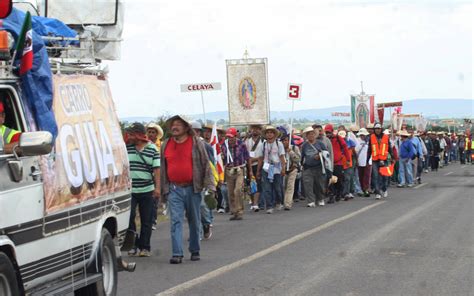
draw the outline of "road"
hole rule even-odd
[[[228,221],[229,215],[216,216],[213,238],[202,242],[201,262],[190,262],[188,253],[181,265],[170,265],[171,248],[168,222],[162,223],[153,234],[152,241],[153,256],[149,258],[136,258],[138,265],[135,273],[119,273],[119,295],[345,295],[349,296],[364,295],[474,295],[474,165],[451,164],[439,171],[422,175],[424,183],[413,188],[389,188],[389,198],[378,201],[373,198],[361,198],[317,208],[305,208],[306,203],[298,202],[290,212],[283,211],[272,214],[246,212],[243,221]]]

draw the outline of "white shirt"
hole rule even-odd
[[[359,138],[357,138],[356,146],[355,149],[358,159],[358,166],[363,167],[367,166],[367,156],[369,145],[369,144]],[[371,159],[370,157],[369,164],[370,166],[371,164]]]
[[[284,156],[285,154],[285,150],[283,144],[279,141],[275,141],[272,143],[265,142],[265,143],[262,147],[261,152],[263,156],[264,160],[264,171],[268,171],[268,169],[265,169],[266,165],[265,164],[271,164],[276,165],[274,170],[274,174],[280,174],[281,172],[280,156]]]

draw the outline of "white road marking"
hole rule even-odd
[[[453,172],[449,172],[445,174],[443,175],[445,176],[449,176],[447,175],[453,174]]]
[[[419,185],[418,185],[415,187],[413,188],[416,189],[420,188],[428,184],[430,183],[423,183]]]
[[[201,284],[217,277],[225,273],[233,270],[283,248],[301,240],[305,238],[339,223],[349,219],[384,203],[386,201],[380,201],[375,203],[344,216],[331,221],[299,234],[256,253],[250,256],[221,267],[215,270],[196,278],[178,285],[162,292],[155,295],[157,296],[174,295],[188,290],[197,285]]]

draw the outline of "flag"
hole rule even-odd
[[[33,65],[33,44],[32,33],[33,35],[31,16],[30,12],[27,12],[25,18],[20,34],[19,34],[16,46],[16,53],[21,60],[20,65],[20,69],[19,74],[23,75],[31,69]]]
[[[215,123],[212,130],[211,137],[211,141],[210,145],[212,146],[214,153],[214,158],[216,161],[215,166],[219,177],[219,181],[222,182],[224,181],[224,167],[222,159],[221,151],[221,147],[220,147],[218,138],[217,129],[216,123]]]

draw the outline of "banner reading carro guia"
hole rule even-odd
[[[54,79],[54,99],[53,106],[59,132],[56,140],[54,153],[42,163],[45,197],[45,209],[48,214],[93,199],[116,192],[127,190],[130,185],[128,170],[129,166],[127,154],[111,94],[107,80],[91,75],[56,75]]]

